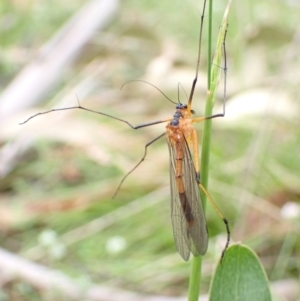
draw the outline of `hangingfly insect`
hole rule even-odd
[[[217,46],[216,52],[223,53],[224,67],[224,81],[223,112],[221,113],[209,116],[192,118],[194,112],[191,108],[195,88],[197,82],[200,57],[200,53],[203,23],[206,2],[205,0],[200,24],[199,45],[196,72],[189,97],[188,104],[176,103],[171,100],[166,96],[167,99],[176,105],[176,110],[173,117],[161,120],[134,126],[127,121],[101,112],[92,110],[81,106],[81,105],[70,107],[55,109],[35,114],[22,123],[23,124],[36,116],[56,111],[75,109],[79,109],[106,116],[125,123],[133,129],[137,129],[161,123],[167,122],[166,131],[145,145],[144,155],[135,167],[125,175],[119,185],[114,196],[117,194],[123,182],[144,160],[147,154],[147,148],[153,143],[165,135],[166,135],[170,156],[171,211],[171,215],[174,237],[177,250],[184,260],[188,260],[191,253],[196,256],[205,254],[208,246],[208,234],[204,212],[200,196],[200,187],[207,196],[218,213],[225,223],[227,234],[227,241],[222,253],[222,258],[230,242],[230,232],[228,222],[221,213],[209,194],[200,182],[198,141],[197,134],[193,124],[225,115],[226,85],[226,73],[227,69],[226,62],[225,41],[227,29],[227,19],[228,7],[227,9],[220,30],[221,43]],[[218,65],[218,61],[212,64]]]

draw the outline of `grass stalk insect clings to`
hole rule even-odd
[[[144,155],[134,168],[124,176],[117,189],[114,196],[116,195],[127,176],[133,172],[145,159],[147,154],[147,150],[150,145],[162,137],[166,136],[169,149],[170,159],[171,214],[175,244],[178,252],[184,260],[188,260],[191,252],[194,256],[203,255],[206,253],[208,245],[208,234],[205,215],[200,195],[200,188],[204,192],[225,224],[227,233],[227,240],[221,256],[222,259],[230,242],[230,231],[227,219],[222,214],[207,191],[200,182],[199,159],[198,140],[197,133],[193,125],[206,120],[225,116],[226,88],[226,75],[227,67],[226,62],[225,41],[227,29],[227,9],[219,31],[218,41],[214,56],[212,77],[217,80],[212,81],[210,94],[213,98],[217,89],[220,70],[224,70],[224,82],[223,109],[222,113],[201,117],[191,117],[194,113],[191,107],[195,88],[197,83],[201,49],[202,32],[206,1],[204,3],[200,25],[199,44],[196,71],[196,75],[193,81],[189,97],[187,104],[177,103],[167,97],[167,99],[176,105],[176,110],[174,116],[169,118],[135,126],[123,119],[118,118],[102,112],[91,110],[80,105],[79,102],[77,106],[54,109],[38,113],[30,117],[21,124],[24,124],[34,117],[56,111],[79,109],[109,117],[119,121],[125,123],[133,129],[137,129],[161,123],[167,123],[166,127],[166,131],[145,145]],[[223,59],[224,67],[219,67]]]

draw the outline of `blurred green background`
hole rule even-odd
[[[123,84],[132,79],[143,79],[156,86],[176,102],[178,98],[178,82],[189,93],[195,72],[202,1],[146,1],[128,0],[120,3],[104,28],[95,30],[71,59],[63,54],[90,30],[79,26],[78,20],[64,27],[70,18],[84,10],[89,1],[56,1],[13,0],[1,2],[0,113],[1,120],[0,187],[0,247],[24,258],[61,271],[84,286],[96,284],[149,294],[177,296],[186,294],[190,264],[182,260],[175,250],[170,217],[169,162],[167,146],[164,138],[150,146],[146,161],[126,179],[115,199],[111,199],[122,178],[142,157],[145,144],[165,130],[165,125],[157,125],[135,131],[114,119],[78,110],[64,111],[38,117],[21,126],[17,124],[35,113],[54,108],[77,105],[77,97],[83,106],[127,120],[135,125],[173,116],[174,108],[155,88],[140,82],[129,82],[120,90]],[[233,1],[229,15],[229,26],[226,44],[228,73],[226,117],[213,121],[209,191],[222,212],[230,222],[233,242],[242,241],[257,252],[267,272],[274,295],[285,297],[298,285],[300,265],[299,222],[300,212],[299,201],[300,191],[299,178],[300,162],[299,89],[300,3],[296,1]],[[207,220],[210,237],[208,253],[204,257],[202,294],[207,293],[212,274],[226,240],[224,224],[211,205],[207,203]],[[28,281],[11,277],[2,282],[0,300],[58,300]],[[205,18],[199,79],[192,106],[199,117],[203,115],[206,91],[207,23]],[[227,3],[214,0],[213,41],[217,38],[218,28]],[[215,112],[221,112],[224,81],[221,77]],[[62,66],[52,72],[51,68],[62,60]],[[180,101],[185,102],[185,93],[180,88]],[[74,34],[68,37],[68,30],[77,27]],[[197,128],[200,137],[202,125],[198,123]],[[281,300],[297,300],[295,292],[291,298]],[[87,24],[95,19],[83,19]]]

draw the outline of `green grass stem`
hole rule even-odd
[[[207,95],[205,111],[205,116],[211,116],[212,114],[214,104],[215,96],[217,90],[220,73],[221,68],[220,68],[223,52],[223,43],[227,28],[227,17],[229,9],[229,5],[228,5],[224,15],[218,38],[214,57],[212,63],[212,20],[213,0],[208,0],[208,7],[208,59],[207,76],[208,80],[207,85]],[[206,188],[208,187],[209,165],[210,154],[211,134],[212,120],[210,119],[204,122],[202,141],[201,166],[200,168],[202,185]],[[193,256],[190,277],[188,297],[188,301],[197,301],[199,295],[201,278],[202,256],[194,257]],[[203,206],[205,210],[207,197],[201,189],[201,196]]]

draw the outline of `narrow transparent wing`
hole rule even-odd
[[[191,251],[195,256],[199,255],[199,254],[203,255],[206,253],[208,245],[208,233],[206,221],[202,203],[200,194],[200,190],[199,185],[196,179],[196,172],[193,160],[187,143],[184,138],[182,145],[185,149],[185,157],[183,161],[183,174],[185,175],[183,178],[184,184],[186,188],[187,194],[187,198],[191,201],[191,205],[194,222],[192,225],[189,225],[189,232],[192,240]]]
[[[170,155],[170,172],[171,194],[171,215],[175,244],[178,251],[184,260],[188,260],[191,252],[196,256],[200,254],[204,255],[206,252],[208,244],[208,235],[205,217],[200,196],[199,187],[196,178],[195,168],[189,148],[185,139],[183,138],[176,149],[167,137]],[[185,194],[179,195],[176,179],[176,164],[179,164],[176,160],[177,152],[183,152],[181,175],[185,191]],[[182,205],[183,199],[186,205]]]
[[[190,254],[191,244],[189,236],[183,211],[181,207],[177,186],[176,181],[176,157],[175,152],[170,142],[167,137],[170,155],[170,177],[171,199],[171,217],[173,230],[173,234],[176,247],[178,252],[184,260],[188,261]]]

